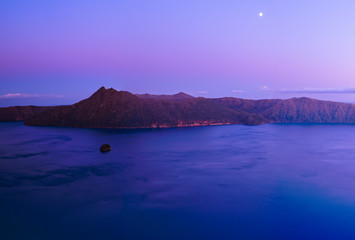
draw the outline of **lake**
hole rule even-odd
[[[86,129],[24,126],[21,122],[0,123],[0,239],[7,239],[309,239],[355,239],[355,125],[287,124],[269,124],[258,126],[236,125],[182,128],[130,130]],[[113,150],[107,153],[100,153],[99,148],[104,143],[110,144]]]

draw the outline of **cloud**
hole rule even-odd
[[[13,93],[7,93],[9,94],[0,95],[0,99],[6,99],[23,98],[61,98],[64,96],[60,95],[47,95],[35,94],[31,94]]]
[[[269,91],[270,90],[268,86],[262,86],[259,88],[263,91]]]
[[[277,92],[284,93],[309,93],[320,94],[327,93],[325,94],[334,93],[355,93],[355,88],[350,88],[350,87],[348,88],[305,88],[287,89],[282,89],[279,91]]]
[[[233,93],[244,93],[246,91],[240,90],[232,90]]]
[[[209,92],[205,91],[198,91],[194,93],[198,94],[207,94]]]

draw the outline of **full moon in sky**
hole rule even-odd
[[[259,17],[262,17],[263,15],[263,13],[261,11],[259,14]]]

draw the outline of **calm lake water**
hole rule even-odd
[[[0,123],[0,239],[7,239],[298,239],[355,239],[355,125],[273,124],[258,126],[246,126],[242,125],[142,130],[106,130],[24,126],[20,123]],[[109,143],[113,151],[103,154],[98,151],[102,143]]]

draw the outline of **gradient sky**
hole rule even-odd
[[[338,101],[355,102],[355,1],[299,0],[295,1],[275,0],[264,1],[212,0],[122,0],[116,1],[92,0],[50,0],[5,0],[0,2],[0,106],[35,104],[39,105],[70,104],[89,96],[101,86],[130,91],[135,93],[172,94],[182,91],[195,96],[212,97],[228,96],[257,99],[266,98],[285,98],[305,96]]]

